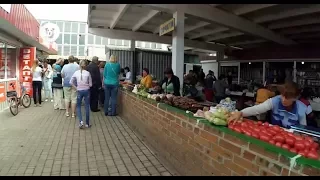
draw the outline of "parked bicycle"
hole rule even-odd
[[[15,116],[18,114],[19,110],[18,111],[19,106],[22,106],[26,108],[30,107],[31,103],[31,99],[30,95],[26,93],[26,89],[20,81],[20,96],[19,98],[16,90],[12,91],[8,91],[7,93],[7,97],[8,99],[10,112]],[[13,88],[11,89],[15,89],[15,83],[10,83],[10,86]]]

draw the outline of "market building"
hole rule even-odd
[[[47,26],[47,24],[52,24],[57,26],[55,26],[58,36],[55,42],[58,47],[58,55],[52,55],[47,58],[52,59],[56,59],[60,57],[66,59],[71,54],[75,56],[80,59],[88,59],[95,55],[100,57],[105,56],[105,47],[107,46],[108,48],[115,49],[129,50],[131,48],[131,44],[130,40],[113,39],[106,37],[101,37],[97,35],[91,34],[88,31],[88,26],[86,22],[72,21],[52,20],[38,19],[40,27]],[[135,43],[135,47],[147,50],[164,51],[169,51],[166,44],[155,43],[136,41]]]
[[[181,83],[185,71],[184,64],[186,48],[193,50],[197,49],[216,52],[216,56],[206,55],[199,56],[204,70],[214,70],[216,74],[225,74],[230,72],[231,80],[240,86],[242,82],[241,77],[245,77],[249,80],[259,79],[260,83],[264,82],[274,73],[280,76],[283,72],[292,81],[297,81],[305,87],[310,87],[319,93],[319,86],[318,63],[320,59],[318,44],[319,32],[319,22],[316,17],[320,12],[319,6],[314,4],[154,4],[89,4],[89,13],[88,24],[90,33],[103,37],[136,41],[145,41],[172,45],[171,66],[175,75],[179,77]],[[185,112],[188,101],[173,102],[175,98],[168,98],[157,102],[143,98],[125,90],[120,90],[120,116],[126,120],[133,128],[145,137],[146,141],[150,144],[183,175],[255,175],[259,176],[276,175],[284,176],[301,175],[319,175],[320,170],[318,154],[315,159],[310,159],[300,151],[298,155],[252,137],[237,132],[245,132],[241,130],[235,132],[230,128],[215,126],[204,119],[194,117]],[[245,97],[248,93],[252,96],[248,91],[239,90],[233,96]],[[319,137],[317,132],[313,130],[311,134],[315,137]],[[306,135],[306,128],[300,128],[301,133]],[[183,106],[183,110],[176,107]],[[145,93],[139,94],[148,97]]]
[[[23,4],[0,4],[0,51],[1,49],[0,58],[0,111],[8,108],[8,104],[6,100],[6,92],[9,90],[14,90],[12,84],[16,84],[19,82],[23,83],[29,93],[32,91],[31,78],[30,70],[33,62],[36,58],[42,58],[52,54],[52,55],[57,53],[57,49],[50,45],[52,44],[45,39],[47,38],[39,36],[40,28],[40,24],[26,8]]]

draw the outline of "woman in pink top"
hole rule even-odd
[[[86,127],[91,127],[91,124],[89,123],[89,119],[90,99],[90,88],[92,85],[92,80],[91,76],[89,72],[85,70],[87,63],[85,60],[82,60],[79,65],[80,65],[80,70],[77,70],[73,75],[70,81],[70,83],[73,87],[77,89],[77,102],[76,104],[77,114],[80,123],[78,127],[82,129],[84,125],[82,119],[81,106],[83,98],[84,98],[85,103],[86,119]]]

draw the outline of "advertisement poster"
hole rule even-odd
[[[0,79],[5,79],[5,54],[6,56],[5,52],[5,48],[0,48]]]
[[[45,22],[41,24],[39,31],[39,42],[43,45],[47,47],[48,49],[58,51],[58,47],[56,41],[60,35],[60,30],[57,24],[54,24],[49,22]]]
[[[17,87],[16,85],[16,81],[9,81],[8,84],[8,91],[16,91]]]
[[[6,100],[6,95],[5,92],[6,94],[5,87],[5,83],[0,83],[0,103],[7,101]]]
[[[20,57],[19,61],[20,63],[19,67],[20,75],[20,82],[22,82],[23,87],[27,88],[26,89],[26,93],[32,96],[33,93],[32,88],[32,72],[31,74],[32,65],[34,61],[36,58],[36,48],[34,47],[31,47],[27,48],[21,48],[20,51]]]

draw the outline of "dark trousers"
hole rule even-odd
[[[91,111],[97,111],[98,109],[99,92],[99,89],[96,87],[91,87],[90,90],[90,107]]]
[[[102,87],[99,91],[99,104],[102,108],[103,107],[105,99],[105,93],[103,88]]]
[[[33,94],[34,104],[38,104],[37,103],[41,104],[41,98],[42,100],[41,96],[42,82],[40,81],[34,81],[32,82],[33,90]]]

